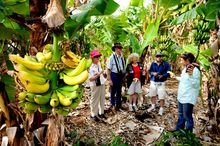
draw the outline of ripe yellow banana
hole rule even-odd
[[[30,61],[37,62],[37,59],[34,57],[27,55],[25,55],[24,58],[25,60]]]
[[[71,76],[76,76],[80,74],[80,73],[86,69],[86,60],[87,59],[83,58],[75,69],[69,69],[64,71],[65,74],[66,72],[66,75]]]
[[[79,104],[81,100],[79,97],[73,100],[71,105],[67,107],[69,109],[76,108]]]
[[[53,44],[46,44],[43,49],[43,53],[47,53],[52,51],[52,48]]]
[[[51,96],[51,92],[49,92],[45,94],[40,95],[42,94],[38,95],[35,95],[34,100],[37,104],[43,105],[49,103]]]
[[[75,85],[80,84],[86,81],[88,77],[88,75],[89,75],[87,70],[84,71],[78,75],[76,76],[71,77],[64,74],[63,77],[64,82],[69,85]]]
[[[51,112],[52,108],[51,109],[50,105],[40,105],[38,109],[39,112],[43,113],[47,113]]]
[[[67,51],[65,52],[68,57],[70,58],[75,62],[79,63],[80,61],[75,54],[71,51]]]
[[[47,80],[48,79],[38,76],[37,76],[33,74],[28,73],[30,72],[20,71],[17,73],[17,75],[19,79],[23,84],[25,82],[30,83],[41,84],[45,84]]]
[[[48,80],[45,84],[39,85],[41,84],[29,83],[24,85],[26,90],[29,92],[34,93],[44,93],[48,91],[50,86],[50,85]]]
[[[35,61],[26,60],[23,58],[17,55],[11,54],[9,56],[10,60],[18,64],[22,64],[23,65],[29,69],[34,70],[42,70],[44,68],[44,64],[43,63],[33,62]]]
[[[76,68],[78,64],[78,63],[75,62],[68,58],[64,56],[62,56],[61,59],[62,62],[67,66],[71,68]]]
[[[70,85],[66,85],[64,86],[59,88],[59,90],[67,91],[71,92],[76,91],[79,87],[79,85],[69,86]]]
[[[32,111],[36,111],[38,109],[38,105],[36,103],[30,102],[26,102],[25,105],[24,109],[25,108],[27,110]]]
[[[15,70],[20,71],[24,71],[30,73],[28,74],[32,74],[37,76],[44,77],[44,74],[39,71],[30,70],[21,64],[16,64],[15,66],[14,64]]]
[[[53,107],[57,107],[59,104],[59,99],[56,93],[57,92],[53,92],[53,93],[50,100],[50,106]]]
[[[66,97],[64,96],[66,95],[64,95],[58,91],[57,90],[57,95],[59,99],[61,105],[66,106],[68,106],[72,104],[72,98]]]

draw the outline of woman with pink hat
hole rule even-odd
[[[105,80],[103,75],[103,71],[100,64],[99,58],[102,56],[98,50],[93,50],[90,54],[90,56],[92,60],[92,64],[89,69],[89,83],[91,90],[90,106],[91,112],[91,119],[95,121],[99,121],[99,118],[103,118],[106,119],[106,118],[104,114],[105,95]]]

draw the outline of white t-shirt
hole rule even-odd
[[[89,78],[88,79],[92,78],[92,77],[96,75],[94,74],[98,74],[97,73],[102,71],[102,69],[100,63],[96,64],[93,64],[93,62],[89,69],[88,72],[89,70]],[[101,85],[105,84],[105,79],[102,73],[100,76],[100,79]],[[96,84],[94,79],[94,81],[90,81],[89,79],[89,86],[95,86]]]

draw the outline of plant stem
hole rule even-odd
[[[61,50],[59,49],[58,42],[58,36],[55,34],[53,34],[53,50],[52,48],[53,55],[52,60],[53,64],[55,62],[60,62],[61,54]],[[57,88],[57,83],[58,75],[57,71],[52,71],[50,74],[51,84],[52,90],[56,90]]]

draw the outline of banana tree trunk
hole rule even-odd
[[[32,19],[31,26],[32,30],[30,32],[30,43],[29,52],[31,55],[35,55],[38,51],[42,51],[42,47],[46,44],[47,44],[47,35],[48,33],[46,25],[44,25],[41,21],[41,17],[45,14],[47,9],[47,5],[49,4],[49,0],[39,1],[41,0],[29,0],[29,5],[30,13],[31,21]]]

